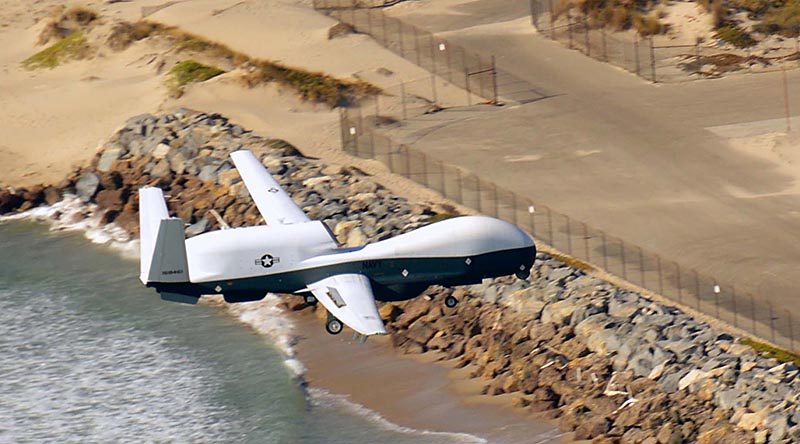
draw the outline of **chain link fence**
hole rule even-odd
[[[800,38],[787,39],[771,42],[768,49],[756,52],[727,44],[710,46],[699,41],[689,45],[676,45],[664,43],[662,38],[650,36],[642,37],[636,32],[613,33],[598,25],[594,25],[588,16],[565,7],[561,0],[529,0],[532,24],[540,34],[596,59],[615,65],[653,82],[678,82],[702,78],[712,78],[736,72],[771,72],[789,64],[796,67],[800,56]]]
[[[375,131],[373,122],[380,120],[379,116],[367,114],[360,108],[340,109],[342,146],[345,151],[358,157],[375,159],[387,165],[391,172],[405,177],[441,193],[444,197],[488,215],[514,223],[531,233],[536,239],[572,256],[622,278],[634,284],[725,322],[785,349],[800,352],[800,343],[795,342],[795,334],[800,333],[800,325],[793,320],[792,313],[784,307],[774,306],[771,301],[738,291],[732,286],[723,284],[711,277],[662,258],[658,255],[597,229],[500,187],[474,174],[431,157],[407,145],[397,143]]]
[[[494,57],[471,52],[456,44],[387,14],[381,8],[398,2],[378,0],[314,0],[314,8],[324,12],[341,22],[352,27],[354,31],[369,35],[382,45],[401,57],[425,69],[444,80],[466,91],[467,96],[474,96],[492,103],[499,103],[501,95],[504,99],[522,103],[534,101],[545,97],[526,82],[508,73],[497,68]]]

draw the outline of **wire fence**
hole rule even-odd
[[[712,277],[703,275],[618,238],[502,188],[474,174],[431,157],[407,145],[397,143],[375,131],[373,122],[380,121],[380,116],[365,114],[361,108],[340,109],[342,147],[346,152],[359,157],[375,159],[387,165],[391,172],[413,180],[440,193],[447,198],[485,214],[511,222],[525,229],[538,240],[570,255],[644,288],[753,334],[783,348],[800,352],[800,345],[795,340],[795,334],[800,333],[800,326],[793,320],[792,313],[784,307],[774,306],[770,301],[739,291],[731,285],[724,285]]]
[[[542,99],[544,95],[535,90],[526,82],[496,67],[494,56],[473,53],[456,44],[387,14],[380,7],[390,5],[397,2],[378,0],[313,0],[314,8],[323,11],[339,21],[352,27],[354,31],[369,35],[382,45],[396,54],[427,70],[436,76],[466,91],[467,96],[474,96],[488,102],[499,103],[501,97],[507,100],[524,103]]]
[[[680,45],[669,44],[658,37],[649,36],[643,37],[634,32],[613,33],[598,24],[594,24],[591,18],[579,12],[565,8],[560,0],[529,0],[532,24],[540,34],[596,59],[615,65],[653,82],[678,82],[701,78],[717,77],[736,72],[771,72],[789,63],[796,66],[800,56],[800,38],[778,40],[771,42],[768,49],[757,52],[727,44],[709,46],[709,42]]]

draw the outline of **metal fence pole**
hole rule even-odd
[[[682,303],[682,288],[681,279],[680,268],[676,261],[674,264],[676,268],[676,276],[678,292],[678,297],[679,303]]]
[[[589,30],[588,19],[585,15],[584,18],[585,44],[586,50],[586,54],[587,56],[591,56],[589,37]]]
[[[623,279],[627,280],[627,276],[625,258],[625,251],[624,242],[620,239],[621,258]]]
[[[749,296],[751,303],[752,333],[757,336],[756,323],[756,318],[755,303],[754,299],[752,295]]]
[[[731,287],[732,295],[732,299],[734,318],[734,326],[738,328],[738,313],[735,288],[734,286]]]
[[[605,28],[603,26],[601,29],[602,42],[603,52],[604,62],[608,62],[607,44]]]
[[[663,296],[663,280],[660,256],[656,256],[657,264],[658,278],[659,290],[659,294]]]
[[[639,43],[639,36],[638,31],[635,35],[634,44],[634,54],[635,58],[636,74],[640,76]]]
[[[693,271],[695,275],[696,284],[695,286],[697,302],[697,310],[701,312],[700,305],[700,290],[699,275],[697,271],[693,269]]]
[[[641,286],[645,288],[645,274],[644,261],[643,252],[641,247],[638,247],[639,251],[640,266],[641,280]]]
[[[548,0],[549,13],[550,23],[551,39],[555,40],[555,28],[554,23],[555,19],[553,13],[553,0]]]
[[[572,254],[572,250],[571,229],[571,222],[569,217],[565,215],[563,215],[566,221],[566,230],[567,238],[568,252],[571,256]]]
[[[403,120],[407,120],[407,110],[406,101],[405,86],[405,82],[401,82],[400,86],[402,110]]]
[[[498,104],[498,94],[497,75],[496,60],[494,55],[491,56],[492,69],[491,74],[492,72],[492,78],[493,98],[494,104]]]
[[[791,312],[788,311],[790,310],[785,310],[788,318],[789,334],[790,343],[790,347],[792,351],[796,351],[795,350],[793,331],[793,324]]]
[[[549,207],[547,208],[548,220],[549,241],[549,242],[551,246],[555,247],[554,242],[553,235],[552,214],[552,213]]]
[[[602,240],[602,251],[604,267],[603,266],[604,270],[609,271],[608,268],[608,260],[607,249],[606,236],[605,232],[601,232]]]
[[[587,224],[582,222],[583,228],[583,232],[585,251],[585,260],[590,263],[590,254],[589,245],[588,238],[589,240],[588,233]]]
[[[567,13],[567,19],[568,23],[567,27],[568,33],[568,48],[572,49],[573,47],[572,23],[572,20],[570,11],[568,8]]]
[[[400,53],[401,57],[405,57],[405,50],[403,28],[403,24],[402,20],[397,20],[398,26],[398,35],[399,39]]]
[[[652,82],[657,83],[656,71],[655,52],[653,40],[652,36],[650,36],[649,39],[650,56],[651,72]]]
[[[461,170],[457,168],[458,186],[458,191],[459,195],[458,202],[463,204],[464,203],[463,190],[463,186]]]
[[[421,53],[420,49],[419,42],[418,32],[416,27],[412,26],[412,28],[414,32],[415,48],[416,52],[417,65],[421,66],[421,62],[420,57]]]
[[[436,76],[432,73],[431,78],[432,93],[434,105],[438,106],[438,98],[437,93]]]
[[[432,68],[432,72],[434,75],[437,74],[436,51],[437,51],[436,44],[434,39],[433,34],[429,34],[430,46],[431,50]]]
[[[767,301],[769,308],[770,325],[772,342],[775,343],[775,329],[774,322],[775,318],[773,313],[773,309],[772,305],[770,301]]]

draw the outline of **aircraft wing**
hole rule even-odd
[[[268,224],[291,224],[311,221],[306,214],[295,203],[257,158],[249,150],[240,150],[232,153],[231,157],[243,181],[254,201],[259,211]]]
[[[357,332],[364,335],[387,334],[386,330],[378,312],[369,280],[365,276],[358,274],[341,274],[326,278],[308,285],[309,289],[320,303],[327,309],[329,313]]]

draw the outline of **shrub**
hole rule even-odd
[[[640,35],[645,36],[660,34],[666,33],[668,26],[664,24],[655,16],[649,15],[635,14],[633,17],[633,25]]]
[[[723,40],[733,45],[738,48],[749,48],[757,43],[749,34],[737,26],[732,24],[726,24],[718,29],[715,35],[715,37]]]
[[[75,6],[65,10],[61,7],[56,9],[52,18],[45,26],[39,35],[38,44],[45,44],[53,39],[61,39],[75,32],[84,31],[97,20],[98,16],[94,11],[83,7]]]
[[[74,32],[48,47],[26,59],[22,62],[22,66],[26,69],[30,70],[40,68],[53,68],[65,61],[71,59],[81,59],[88,55],[90,48],[82,32]]]
[[[754,26],[754,30],[770,34],[780,34],[789,37],[795,37],[800,36],[800,0],[794,0],[778,7],[773,7],[766,11],[763,16],[762,21]]]
[[[757,352],[769,358],[774,358],[780,362],[789,363],[793,363],[798,366],[800,366],[800,355],[795,354],[772,346],[768,344],[760,342],[747,338],[741,340],[742,344],[752,347]]]
[[[181,95],[184,87],[188,84],[193,83],[202,82],[223,74],[225,71],[215,67],[201,64],[193,60],[186,60],[175,64],[169,72],[170,77],[169,84],[171,91],[176,97]]]

